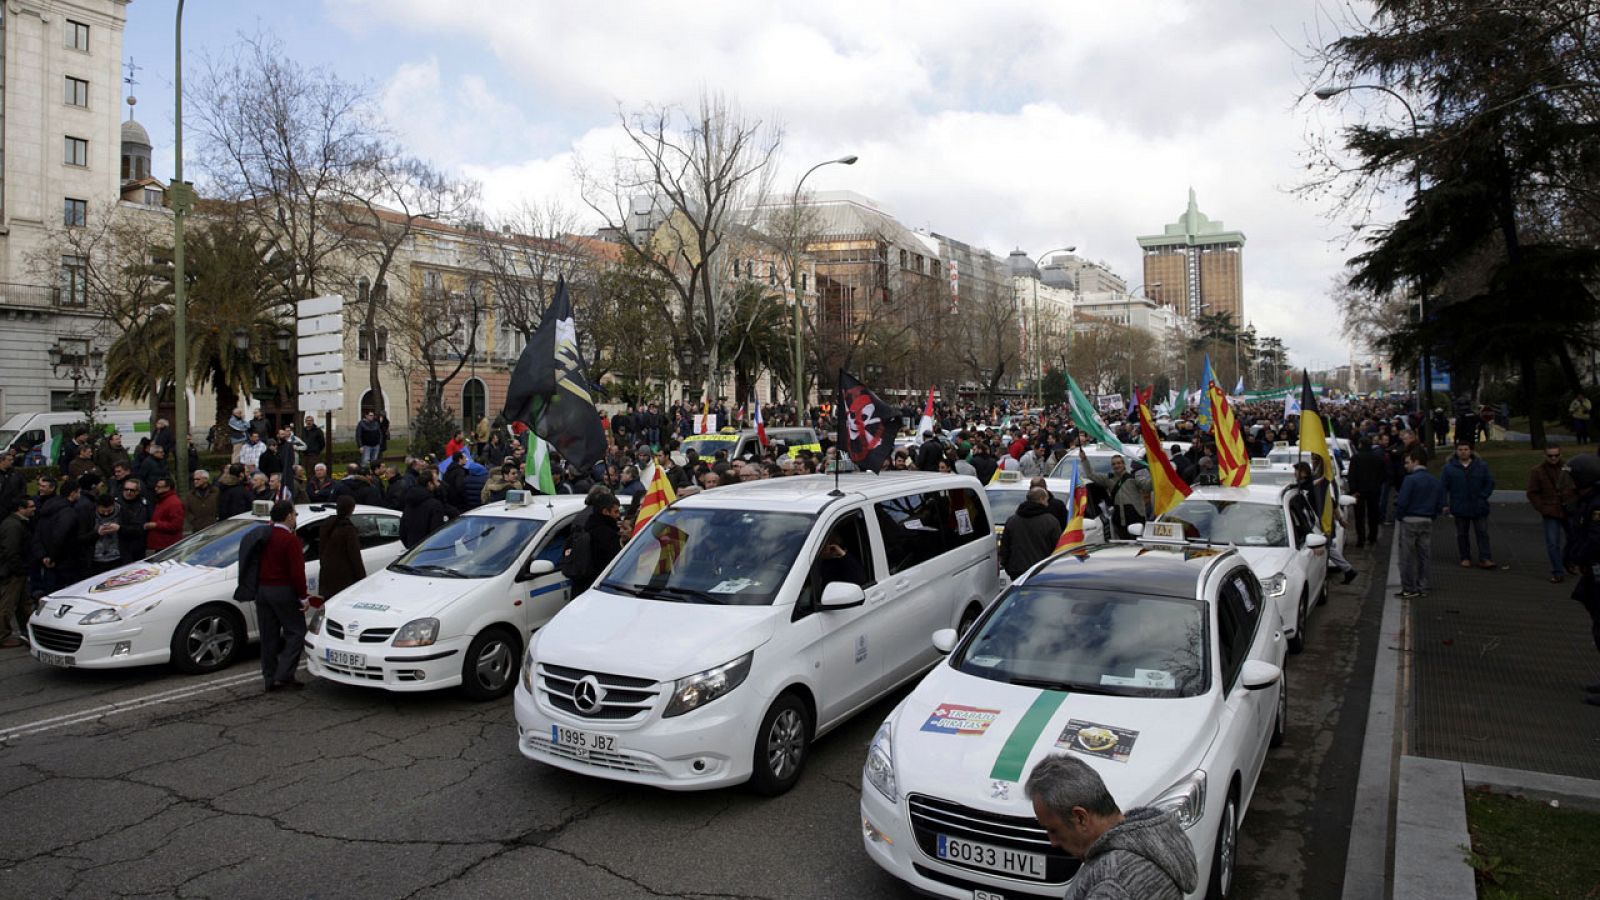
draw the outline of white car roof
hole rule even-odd
[[[1242,487],[1202,486],[1194,488],[1190,496],[1193,499],[1272,504],[1280,502],[1285,492],[1295,489],[1292,484],[1280,485],[1252,485]]]
[[[794,476],[728,485],[682,498],[673,505],[685,508],[745,508],[762,507],[778,510],[814,513],[835,502],[835,477],[832,473],[807,476]],[[968,488],[981,492],[983,486],[972,476],[944,473],[886,471],[882,474],[848,473],[837,476],[838,490],[847,498],[853,500],[873,500],[893,496],[918,489],[935,490],[957,487]]]
[[[336,503],[314,503],[310,504],[296,504],[297,523],[302,525],[334,516],[336,512]],[[378,514],[398,517],[400,512],[387,507],[357,504],[352,514]],[[258,516],[249,511],[229,518],[237,520],[250,520],[266,523],[270,522],[269,516]]]
[[[466,511],[462,515],[479,515],[512,518],[552,518],[579,510],[583,507],[586,495],[530,495],[528,503],[516,505],[507,505],[506,501],[499,501],[479,506]]]

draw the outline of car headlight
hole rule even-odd
[[[863,777],[892,803],[898,803],[897,783],[895,776],[892,739],[893,717],[881,725],[869,746],[869,752],[864,765]]]
[[[423,618],[409,621],[397,631],[391,644],[395,647],[422,647],[434,644],[439,632],[439,620],[435,618]]]
[[[307,633],[317,635],[321,633],[321,629],[326,616],[323,608],[319,607],[313,609],[312,614],[307,624]]]
[[[1203,818],[1207,776],[1205,771],[1197,769],[1162,793],[1151,805],[1163,811],[1171,811],[1177,814],[1178,822],[1183,829],[1187,830]]]
[[[535,654],[536,640],[530,640],[521,671],[521,682],[523,687],[531,696],[533,692],[533,675],[535,667]]]
[[[1262,586],[1267,596],[1274,597],[1280,597],[1286,592],[1288,584],[1288,579],[1286,575],[1282,573],[1278,573],[1265,580]]]
[[[118,610],[110,608],[103,608],[90,613],[79,620],[79,625],[93,625],[104,624],[121,621],[122,618]]]
[[[674,691],[662,716],[671,717],[684,714],[708,703],[736,688],[744,681],[750,671],[753,651],[732,661],[690,676],[678,679],[674,684]]]

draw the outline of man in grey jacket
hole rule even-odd
[[[1096,771],[1085,762],[1067,754],[1056,754],[1039,761],[1024,786],[1038,819],[1054,846],[1083,861],[1066,894],[1069,900],[1180,900],[1199,885],[1195,854],[1174,813],[1144,806],[1122,813]]]

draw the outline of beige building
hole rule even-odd
[[[1137,237],[1143,254],[1145,291],[1160,303],[1191,319],[1203,314],[1228,313],[1237,327],[1246,322],[1242,278],[1242,255],[1245,238],[1243,232],[1226,230],[1221,220],[1212,220],[1198,210],[1194,191],[1190,189],[1187,209],[1175,222],[1164,226],[1163,233]]]

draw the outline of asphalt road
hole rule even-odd
[[[868,740],[899,696],[886,699],[818,744],[803,782],[785,797],[767,800],[741,790],[680,794],[613,784],[533,764],[516,753],[510,701],[481,705],[447,694],[395,695],[319,682],[298,693],[261,694],[253,659],[223,674],[194,680],[157,669],[100,674],[50,669],[13,650],[0,653],[0,897],[475,898],[539,896],[553,898],[905,898],[913,896],[863,855],[857,816],[860,766]],[[1364,607],[1375,639],[1377,613],[1364,577],[1314,614],[1307,653],[1290,661],[1292,726],[1286,747],[1273,751],[1242,832],[1239,897],[1337,897],[1371,664],[1361,665]],[[1354,555],[1357,565],[1381,573],[1381,561]]]

